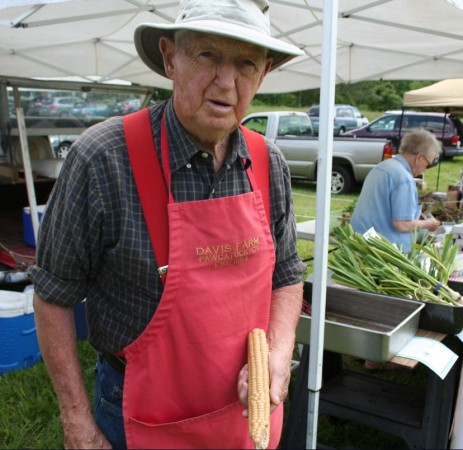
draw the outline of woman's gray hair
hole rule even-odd
[[[436,138],[434,134],[423,128],[419,128],[406,133],[402,138],[399,150],[399,153],[417,154],[422,153],[428,156],[434,157],[438,155],[442,152],[442,145]],[[433,155],[429,155],[432,151]]]

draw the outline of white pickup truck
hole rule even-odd
[[[248,128],[260,133],[277,144],[281,150],[288,164],[292,177],[305,179],[311,181],[316,181],[319,146],[319,138],[313,135],[311,123],[307,114],[303,112],[283,111],[252,113],[243,119],[242,124]],[[385,139],[358,139],[350,137],[335,137],[333,143],[333,157],[331,191],[334,194],[342,194],[350,192],[356,183],[363,182],[369,171],[377,164],[383,160],[392,157],[395,152],[390,142]]]

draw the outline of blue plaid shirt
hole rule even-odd
[[[162,288],[128,157],[121,117],[113,117],[86,130],[75,143],[64,164],[60,176],[55,185],[41,223],[37,251],[37,264],[29,270],[36,291],[44,300],[69,307],[86,298],[90,339],[93,345],[102,351],[115,352],[132,342],[145,329],[161,298]],[[150,112],[157,150],[160,154],[160,127],[162,115],[165,111],[170,151],[172,193],[177,202],[190,201],[241,194],[251,190],[244,168],[252,163],[241,131],[237,130],[231,136],[229,152],[222,168],[215,174],[211,155],[198,147],[179,122],[173,109],[172,102],[168,101],[151,108]],[[296,253],[296,232],[289,171],[281,153],[271,142],[267,142],[270,164],[271,230],[276,249],[276,265],[273,277],[273,289],[300,282],[305,267]]]

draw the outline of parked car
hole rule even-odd
[[[39,97],[35,97],[27,102],[28,103],[24,105],[24,111],[25,115],[30,116],[39,116],[42,106],[44,106],[44,102],[49,102],[50,98],[49,97],[41,96],[37,96]]]
[[[434,133],[437,139],[442,140],[443,136],[444,149],[443,158],[451,158],[454,156],[463,155],[463,147],[460,145],[463,140],[463,124],[457,116],[453,114],[450,115],[442,113],[434,112],[394,111],[390,111],[365,126],[346,133],[346,136],[351,136],[359,138],[373,137],[390,139],[397,149],[399,145],[401,136],[412,129],[417,128],[424,128]]]
[[[48,98],[43,100],[41,105],[39,109],[39,116],[67,116],[71,115],[71,111],[77,103],[82,103],[82,98],[78,97],[68,96],[66,97],[54,97]]]
[[[334,117],[333,132],[336,136],[345,134],[345,132],[362,126],[368,124],[368,120],[356,107],[345,104],[336,104],[334,107]],[[314,134],[318,135],[319,129],[319,115],[320,105],[312,105],[307,112],[312,122]]]
[[[277,144],[286,160],[292,178],[298,178],[310,181],[316,181],[319,159],[319,151],[324,154],[325,149],[320,149],[319,139],[312,134],[312,124],[307,114],[303,112],[287,111],[272,111],[251,114],[245,117],[242,122],[245,127],[258,132]],[[333,140],[332,153],[332,167],[331,194],[342,194],[349,193],[356,183],[362,183],[370,170],[383,160],[393,156],[393,151],[389,141],[382,139],[356,139],[336,136]]]
[[[111,116],[111,110],[107,104],[103,103],[91,103],[79,102],[72,108],[70,113],[75,116],[89,116],[100,117],[105,118]]]
[[[137,98],[132,98],[134,99],[130,99],[117,103],[115,106],[113,110],[113,115],[115,114],[120,115],[124,115],[137,111],[141,108],[141,100]]]

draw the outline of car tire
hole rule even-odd
[[[345,194],[349,193],[352,189],[353,185],[353,178],[352,174],[350,170],[344,166],[335,164],[332,168],[331,193],[335,195],[340,194]]]
[[[67,156],[71,147],[71,142],[65,141],[63,142],[61,142],[58,148],[56,155],[57,158],[61,159],[65,159]]]
[[[344,135],[346,131],[344,127],[340,127],[338,134],[338,136],[340,136]]]

